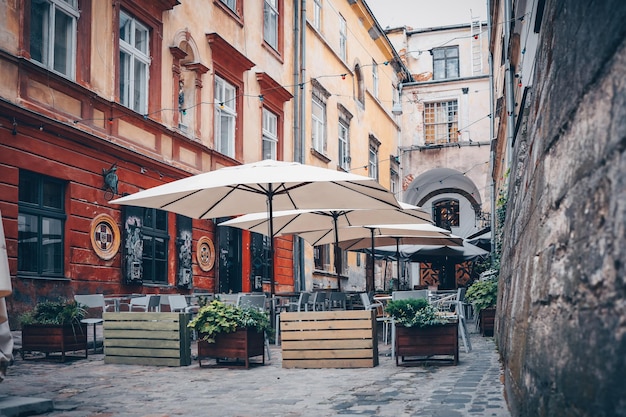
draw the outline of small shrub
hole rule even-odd
[[[385,311],[399,324],[405,327],[424,327],[443,324],[447,322],[446,319],[437,315],[437,309],[429,303],[426,299],[421,298],[419,299],[413,299],[393,300],[388,302]]]

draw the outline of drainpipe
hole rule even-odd
[[[496,215],[497,211],[496,202],[496,191],[494,177],[494,173],[496,152],[494,140],[495,130],[494,122],[496,117],[495,112],[494,80],[493,69],[493,58],[492,51],[489,51],[488,57],[489,73],[490,103],[491,122],[490,125],[490,150],[489,169],[491,196],[491,217],[490,221],[491,237],[491,251],[490,255],[491,259],[491,265],[493,266],[498,248],[496,247],[497,243],[496,236]],[[491,45],[492,27],[491,5],[492,1],[487,0],[488,34],[488,44]]]
[[[294,88],[293,133],[293,157],[295,162],[305,163],[304,159],[305,139],[305,101],[304,82],[306,74],[305,64],[306,50],[306,0],[301,0],[301,6],[298,11],[298,1],[294,1],[294,74],[293,74],[295,89]],[[295,267],[296,267],[294,284],[296,290],[301,291],[306,288],[304,242],[300,237],[295,237],[294,246],[294,251]]]
[[[511,26],[510,22],[511,18],[512,0],[504,0],[504,44],[505,64],[505,94],[508,119],[507,124],[507,142],[508,166],[510,167],[512,159],[512,146],[514,138],[515,120],[515,114],[514,79],[514,68],[511,68],[510,46]]]

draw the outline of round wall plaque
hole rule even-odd
[[[214,245],[211,239],[207,236],[203,236],[198,240],[197,244],[197,248],[196,255],[198,264],[201,270],[205,271],[205,272],[209,271],[213,268],[215,261],[215,250]]]
[[[100,258],[106,260],[112,259],[118,252],[121,240],[120,229],[112,217],[106,214],[100,214],[95,217],[91,223],[90,237],[93,249]]]

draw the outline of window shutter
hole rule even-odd
[[[124,225],[124,243],[122,267],[122,274],[125,285],[141,285],[143,281],[143,266],[142,262],[143,254],[143,235],[142,230],[143,208],[139,207],[125,206],[123,211]]]
[[[177,286],[180,288],[192,288],[193,275],[192,270],[192,219],[182,215],[176,215],[176,223],[177,231],[176,248],[178,261],[177,276]]]

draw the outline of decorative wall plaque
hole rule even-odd
[[[118,252],[120,245],[121,238],[120,229],[112,217],[107,214],[100,214],[95,217],[91,223],[90,237],[93,249],[100,258],[106,260],[112,259]]]
[[[196,255],[198,264],[201,270],[205,271],[205,272],[209,271],[213,268],[215,261],[215,250],[214,245],[211,239],[207,236],[203,236],[198,240],[197,244],[197,248]]]

